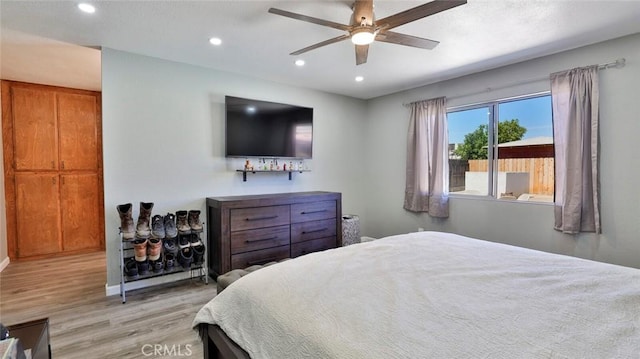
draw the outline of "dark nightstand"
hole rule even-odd
[[[25,351],[31,350],[31,359],[51,359],[51,353],[49,341],[49,322],[48,318],[44,318],[24,323],[17,324],[9,326],[8,327],[10,337],[19,339]]]

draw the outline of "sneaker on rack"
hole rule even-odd
[[[165,238],[165,231],[164,218],[160,215],[155,215],[152,217],[151,224],[151,238],[158,238],[162,239]]]
[[[164,268],[164,264],[161,258],[157,259],[159,260],[153,260],[155,261],[150,260],[149,263],[150,266],[152,271],[157,274],[162,272]]]
[[[164,217],[165,237],[168,238],[173,238],[177,237],[178,234],[176,224],[176,216],[172,213],[166,213],[168,214]]]
[[[203,244],[198,233],[192,233],[189,238],[190,246],[193,247],[198,246],[202,246]]]
[[[165,239],[163,242],[163,252],[166,254],[170,254],[177,255],[178,247],[176,243],[176,239]]]
[[[171,253],[167,253],[166,255],[165,253],[165,270],[168,271],[172,270],[175,265],[175,254]]]
[[[190,246],[190,239],[191,235],[189,234],[180,234],[178,237],[178,245],[179,249],[182,249]]]
[[[137,264],[135,260],[131,258],[125,264],[125,269],[124,267],[125,272],[125,276],[129,278],[134,279],[138,277],[138,271]]]

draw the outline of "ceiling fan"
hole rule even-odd
[[[373,0],[356,0],[353,6],[353,14],[349,25],[334,22],[274,8],[270,8],[267,12],[345,31],[346,33],[337,37],[326,40],[293,52],[289,55],[298,55],[331,44],[350,39],[355,44],[356,66],[367,62],[369,45],[373,40],[425,49],[433,49],[440,42],[432,40],[394,32],[390,31],[391,29],[434,14],[465,4],[467,0],[436,0],[378,20],[374,19],[374,7]]]

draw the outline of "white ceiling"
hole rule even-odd
[[[94,89],[100,86],[99,53],[95,48],[106,47],[260,78],[365,99],[509,64],[626,35],[640,32],[640,1],[520,0],[468,0],[467,4],[398,27],[393,31],[441,41],[434,50],[426,50],[378,42],[371,44],[367,63],[356,67],[354,48],[349,41],[329,45],[294,58],[289,53],[315,43],[341,35],[342,31],[267,13],[271,7],[347,24],[351,14],[350,1],[91,1],[98,10],[93,15],[80,12],[73,1],[14,1],[0,0],[2,78],[67,86]],[[375,2],[376,18],[382,18],[422,4],[427,1],[379,1]],[[216,48],[207,42],[211,36],[221,37],[223,44]],[[300,68],[293,65],[296,58],[305,59],[306,65]],[[353,79],[358,75],[364,76],[364,82],[356,83]]]

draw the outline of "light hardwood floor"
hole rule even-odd
[[[197,310],[217,294],[215,282],[210,280],[207,286],[200,279],[186,280],[127,292],[127,303],[122,304],[120,295],[105,297],[106,268],[104,251],[87,254],[33,261],[12,262],[0,274],[0,320],[3,324],[8,325],[46,317],[50,319],[50,340],[53,358],[168,358],[175,357],[202,358],[202,345],[196,332],[190,327]],[[173,351],[174,355],[155,355],[152,349],[155,344]]]

